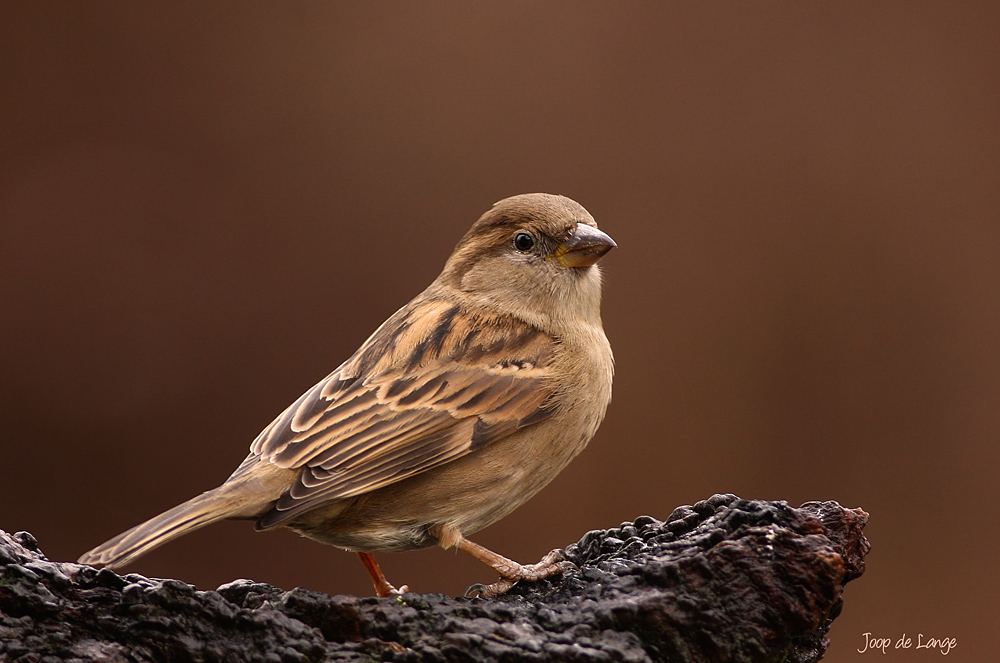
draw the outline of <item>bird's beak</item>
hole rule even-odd
[[[564,267],[573,267],[577,268],[590,266],[594,264],[606,253],[617,246],[614,240],[605,233],[591,226],[582,223],[578,223],[574,232],[569,238],[557,247],[552,256]]]

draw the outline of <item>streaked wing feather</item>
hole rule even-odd
[[[259,528],[277,525],[328,500],[341,499],[372,491],[446,463],[549,416],[553,411],[548,368],[557,341],[522,322],[470,314],[446,302],[424,300],[403,308],[383,325],[348,362],[304,394],[263,431],[251,447],[251,453],[284,468],[302,468],[299,479],[258,524]]]

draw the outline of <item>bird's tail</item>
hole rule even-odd
[[[207,525],[227,518],[252,517],[259,506],[248,504],[246,499],[242,499],[230,483],[204,493],[149,520],[117,536],[81,556],[78,563],[105,566],[115,569],[122,567],[163,544]]]

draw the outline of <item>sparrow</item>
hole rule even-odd
[[[119,568],[166,542],[222,519],[251,519],[259,531],[283,526],[311,539],[357,553],[370,574],[377,596],[399,594],[378,567],[372,553],[409,550],[435,545],[462,550],[492,567],[501,576],[495,583],[470,587],[467,596],[492,597],[505,593],[518,581],[537,581],[573,566],[555,549],[536,564],[521,565],[465,538],[504,517],[545,487],[589,442],[603,419],[612,392],[613,354],[602,327],[600,258],[616,245],[580,204],[566,197],[539,193],[513,196],[495,203],[459,241],[440,275],[422,292],[383,323],[350,358],[281,413],[254,439],[247,457],[224,483],[123,533],[81,556],[80,563]]]

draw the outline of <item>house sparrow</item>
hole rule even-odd
[[[520,580],[532,581],[561,573],[567,564],[555,550],[534,565],[520,565],[464,538],[509,514],[553,479],[589,442],[602,420],[611,397],[613,358],[600,318],[601,276],[596,262],[615,245],[582,206],[567,197],[527,193],[499,201],[477,221],[460,241],[435,282],[381,325],[348,360],[283,411],[252,443],[249,455],[224,483],[118,536],[80,557],[81,563],[120,567],[174,538],[221,519],[254,519],[258,530],[284,526],[309,538],[360,554],[380,597],[399,592],[383,576],[371,553],[415,549],[435,544],[461,549],[499,572],[500,581],[471,588],[469,596],[499,596]]]

